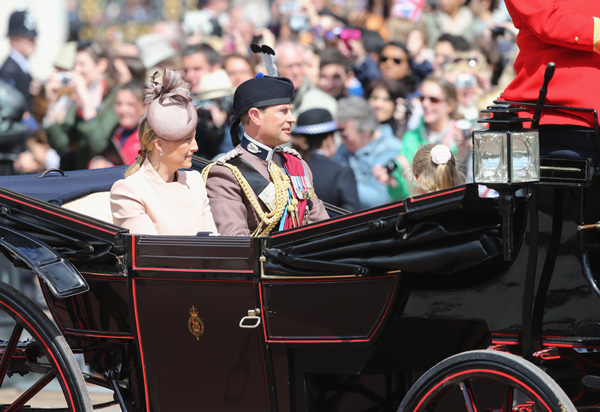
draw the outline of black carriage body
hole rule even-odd
[[[1,222],[6,229],[36,239],[59,254],[76,269],[76,274],[61,269],[56,276],[82,277],[89,290],[60,297],[49,287],[53,274],[40,266],[39,273],[50,313],[74,352],[82,352],[93,371],[117,370],[129,405],[139,411],[180,410],[237,411],[250,405],[256,411],[353,410],[395,410],[415,377],[450,355],[498,344],[516,352],[538,352],[547,347],[599,348],[600,292],[595,282],[599,272],[598,231],[579,231],[576,226],[600,220],[600,180],[592,176],[574,181],[542,182],[517,195],[513,225],[514,256],[508,262],[503,258],[501,222],[497,199],[479,198],[476,185],[471,184],[351,214],[343,214],[313,225],[275,233],[268,238],[147,236],[132,235],[121,228],[47,202],[49,197],[59,198],[73,178],[101,185],[89,192],[106,190],[122,170],[83,171],[64,176],[46,176],[48,193],[43,201],[19,193],[42,196],[28,185],[38,177],[3,178],[0,184]],[[15,251],[3,244],[4,254],[14,257]],[[22,253],[35,256],[31,247]]]

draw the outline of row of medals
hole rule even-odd
[[[299,203],[298,199],[315,199],[315,194],[314,190],[311,186],[307,189],[294,187],[294,191],[296,194],[297,198],[290,199],[288,206],[288,213],[290,213],[293,225],[296,227],[301,225],[300,219],[298,215],[298,203]],[[305,209],[304,224],[306,224],[308,217],[309,212],[308,207]],[[295,185],[292,183],[293,187]]]

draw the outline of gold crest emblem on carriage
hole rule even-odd
[[[190,317],[188,321],[188,328],[191,334],[196,337],[197,341],[204,332],[204,325],[202,320],[198,316],[198,311],[193,304],[189,312],[190,313]]]

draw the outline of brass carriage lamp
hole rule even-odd
[[[497,185],[517,185],[540,181],[539,133],[537,129],[524,129],[521,123],[531,121],[531,119],[518,117],[517,112],[525,110],[521,108],[510,107],[510,105],[497,104],[486,109],[481,113],[492,113],[493,117],[480,120],[477,122],[489,124],[489,129],[473,131],[473,142],[474,182],[493,187]]]

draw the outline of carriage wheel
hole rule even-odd
[[[555,381],[539,368],[526,360],[508,353],[485,350],[478,350],[461,353],[444,360],[427,371],[410,389],[400,405],[398,412],[483,412],[487,411],[518,412],[572,412],[576,410],[569,398]]]
[[[90,400],[80,368],[64,338],[57,328],[41,310],[38,306],[18,291],[5,283],[0,282],[0,411],[13,411],[25,406],[28,411],[50,411],[55,410],[92,411]]]

